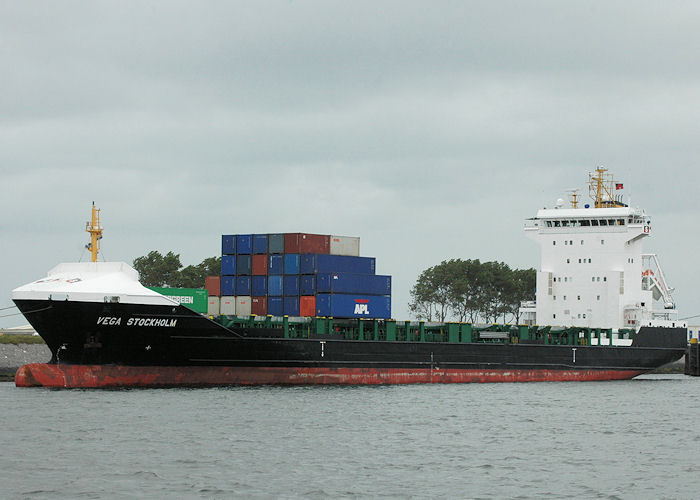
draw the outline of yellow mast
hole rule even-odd
[[[622,207],[626,206],[616,200],[613,194],[613,187],[614,181],[611,174],[605,174],[607,170],[601,166],[596,169],[595,173],[590,173],[589,195],[593,199],[595,208],[614,207]]]
[[[99,250],[100,250],[100,241],[102,238],[102,233],[103,229],[100,225],[99,215],[100,209],[97,209],[93,200],[92,205],[92,220],[86,223],[86,232],[90,233],[91,239],[90,243],[85,247],[91,251],[91,261],[96,263]]]
[[[578,189],[573,189],[569,190],[569,198],[571,206],[571,208],[575,208],[574,209],[578,208],[578,202],[579,204],[578,197]]]

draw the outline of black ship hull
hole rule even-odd
[[[228,328],[183,306],[150,305],[41,300],[15,300],[16,304],[52,351],[51,363],[22,366],[16,377],[17,385],[75,387],[259,384],[365,384],[627,379],[681,358],[687,345],[685,328],[641,328],[631,346],[555,345],[516,343],[470,343],[349,340],[328,337],[312,338],[281,338],[279,329],[249,331]]]

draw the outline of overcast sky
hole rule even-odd
[[[645,208],[653,219],[653,232],[644,249],[658,254],[683,317],[700,314],[698,202],[700,143],[700,1],[465,2],[300,1],[198,2],[0,2],[0,307],[11,306],[11,289],[39,278],[58,262],[87,260],[85,227],[93,199],[102,212],[104,259],[128,261],[154,250],[178,252],[185,266],[219,254],[221,233],[306,232],[360,236],[362,255],[377,257],[377,273],[393,275],[393,317],[408,319],[409,291],[421,271],[448,258],[499,260],[519,269],[539,266],[539,248],[523,235],[523,221],[574,187],[585,188],[589,172],[604,164],[624,185],[633,205]],[[23,317],[0,317],[0,327],[25,324]]]

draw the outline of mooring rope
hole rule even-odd
[[[20,315],[25,315],[43,311],[47,310],[52,308],[52,306],[48,306],[43,308],[21,312],[5,315],[0,315],[0,318],[9,317]]]

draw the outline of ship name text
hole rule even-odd
[[[152,318],[136,318],[130,317],[126,322],[126,326],[133,327],[175,327],[178,319]],[[122,318],[120,317],[101,316],[97,318],[97,324],[107,326],[120,326],[122,323]]]

